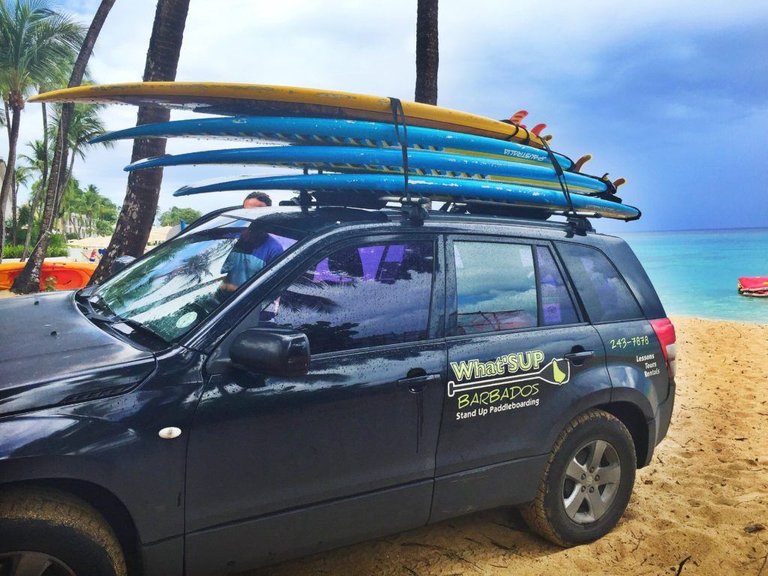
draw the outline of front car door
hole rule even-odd
[[[610,380],[606,371],[604,346],[595,328],[584,321],[552,246],[548,242],[455,236],[448,243],[446,255],[448,266],[448,346],[449,378],[438,449],[433,521],[468,511],[533,500],[550,448],[563,426],[587,404],[610,399]]]
[[[228,336],[208,363],[210,376],[197,413],[189,449],[187,481],[187,568],[190,574],[242,570],[257,564],[427,523],[432,496],[435,456],[447,361],[442,326],[444,277],[436,237],[424,235],[369,237],[332,246],[309,258]],[[309,374],[298,378],[280,378],[251,373],[227,360],[227,343],[241,331],[258,325],[288,327],[303,331],[309,338],[312,355]]]

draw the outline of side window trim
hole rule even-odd
[[[560,274],[577,316],[577,322],[573,324],[564,324],[561,326],[572,326],[588,323],[586,312],[578,293],[559,252],[558,252],[554,243],[549,241],[535,243],[534,248],[544,248],[548,250],[557,269]],[[537,277],[540,279],[538,268],[539,265],[538,258],[534,258],[537,268]],[[541,291],[541,286],[539,285],[537,290]]]

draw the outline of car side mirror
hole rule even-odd
[[[308,372],[310,363],[310,348],[307,336],[303,333],[292,329],[270,328],[254,328],[245,331],[236,336],[230,347],[229,354],[232,362],[251,371],[273,376],[292,377],[303,376]]]
[[[113,276],[122,271],[132,264],[136,259],[135,257],[127,255],[118,257],[114,260],[110,269],[110,274]]]

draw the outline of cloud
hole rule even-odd
[[[720,181],[737,182],[746,195],[723,212],[731,225],[765,225],[753,207],[765,201],[752,190],[763,189],[764,173],[760,150],[768,124],[768,64],[764,56],[768,50],[768,4],[745,0],[615,2],[611,0],[593,0],[589,2],[480,0],[471,4],[453,0],[440,4],[440,104],[502,119],[522,108],[530,110],[532,123],[548,122],[555,149],[576,158],[588,150],[596,157],[588,166],[594,173],[629,177],[624,196],[647,214],[636,227],[687,227],[685,199],[694,185],[702,214],[717,212]],[[179,80],[232,81],[309,86],[412,98],[415,78],[415,2],[283,0],[194,0],[190,5],[178,75]],[[90,69],[97,82],[138,81],[142,76],[156,2],[148,1],[116,2],[94,51]],[[117,202],[122,202],[127,177],[120,169],[129,161],[130,147],[94,152],[75,169],[82,183],[93,183]],[[189,168],[166,171],[160,205],[190,205],[206,210],[221,205],[222,195],[176,200],[169,195],[176,187],[224,172],[220,169]],[[135,124],[135,108],[113,106],[104,114],[108,127],[115,129]],[[61,5],[88,24],[98,5],[98,0],[68,0]],[[39,107],[31,105],[22,122],[22,143],[39,135]],[[192,142],[169,143],[169,151],[190,149]]]

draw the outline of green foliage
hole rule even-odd
[[[183,220],[186,224],[190,224],[195,220],[201,217],[202,213],[192,208],[179,208],[175,206],[161,214],[159,220],[161,226],[174,226],[179,224]]]
[[[10,102],[10,109],[20,111],[25,97],[32,88],[51,85],[62,86],[66,83],[66,71],[70,69],[84,37],[85,28],[69,17],[55,11],[51,3],[44,0],[4,0],[0,5],[0,85]]]
[[[23,251],[23,245],[17,245],[5,244],[3,252],[3,258],[21,258]]]
[[[66,243],[66,238],[61,234],[54,234],[51,238],[51,242],[47,253],[47,257],[64,257],[68,256],[68,251]],[[22,244],[14,245],[9,245],[4,246],[3,254],[3,258],[21,258],[24,247]]]
[[[58,256],[68,256],[67,241],[65,235],[61,234],[52,234],[51,236],[47,254],[47,256],[51,257]]]

